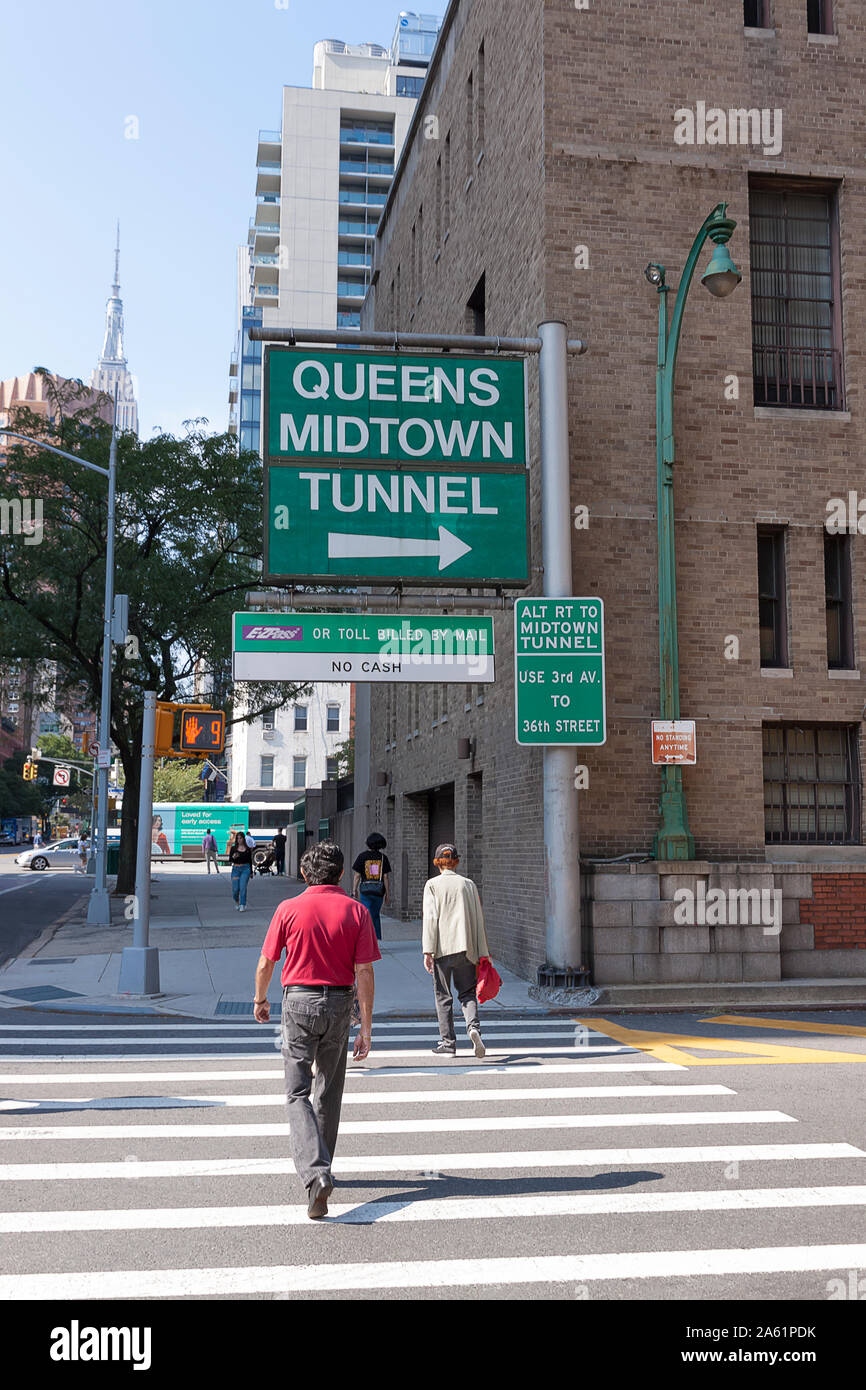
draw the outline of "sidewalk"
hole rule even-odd
[[[252,1016],[254,974],[266,930],[278,903],[303,891],[303,884],[292,879],[256,876],[249,884],[246,914],[238,914],[232,902],[228,872],[208,875],[204,865],[166,864],[153,867],[150,944],[159,947],[161,996],[152,1001],[118,993],[121,950],[133,942],[133,924],[124,919],[124,897],[112,898],[112,927],[87,926],[85,892],[61,922],[51,927],[0,972],[0,1008],[33,1007],[54,1011],[158,1014],[218,1020]],[[382,914],[382,961],[376,964],[375,1017],[434,1017],[433,982],[423,967],[420,921],[402,922]],[[514,1011],[548,1013],[547,1008],[529,998],[529,984],[497,964],[504,984],[496,1000],[483,1005],[486,1018]],[[269,992],[273,1017],[281,999],[280,970],[276,969]]]

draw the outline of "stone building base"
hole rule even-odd
[[[582,865],[583,921],[583,956],[590,966],[592,985],[720,984],[866,976],[866,865],[847,863],[749,863],[693,861],[647,863]]]

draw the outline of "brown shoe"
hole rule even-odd
[[[313,1180],[308,1189],[309,1200],[308,1205],[308,1218],[317,1220],[327,1216],[328,1206],[328,1200],[333,1190],[333,1184],[329,1178],[318,1177]]]

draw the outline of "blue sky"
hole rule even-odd
[[[254,206],[256,142],[259,128],[280,128],[282,85],[311,85],[313,44],[322,37],[389,45],[403,0],[161,0],[83,0],[79,5],[44,0],[37,6],[7,6],[3,22],[3,76],[0,85],[0,168],[0,380],[41,366],[87,381],[101,349],[106,301],[112,277],[115,219],[121,222],[121,293],[124,301],[127,357],[137,382],[142,439],[155,427],[179,433],[183,418],[206,415],[215,431],[227,427],[228,366],[236,320],[236,246],[244,241]],[[131,116],[138,119],[138,139],[126,138]],[[416,9],[443,13],[444,2]]]

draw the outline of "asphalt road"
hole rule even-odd
[[[44,930],[89,892],[92,882],[71,869],[61,868],[40,872],[14,866],[14,854],[5,854],[0,865],[0,966],[19,953]]]
[[[575,1020],[520,1018],[485,1024],[488,1057],[476,1060],[464,1037],[454,1062],[433,1057],[434,1021],[376,1023],[370,1060],[349,1067],[329,1219],[310,1223],[292,1167],[275,1030],[250,1024],[189,1024],[6,1010],[0,1025],[0,1295],[23,1298],[368,1299],[739,1301],[741,1323],[758,1326],[765,1299],[829,1302],[848,1297],[866,1272],[866,1125],[862,1100],[866,1061],[866,1011],[734,1017],[707,1013],[594,1018],[591,1031]],[[789,1322],[808,1323],[808,1309],[797,1303]]]

